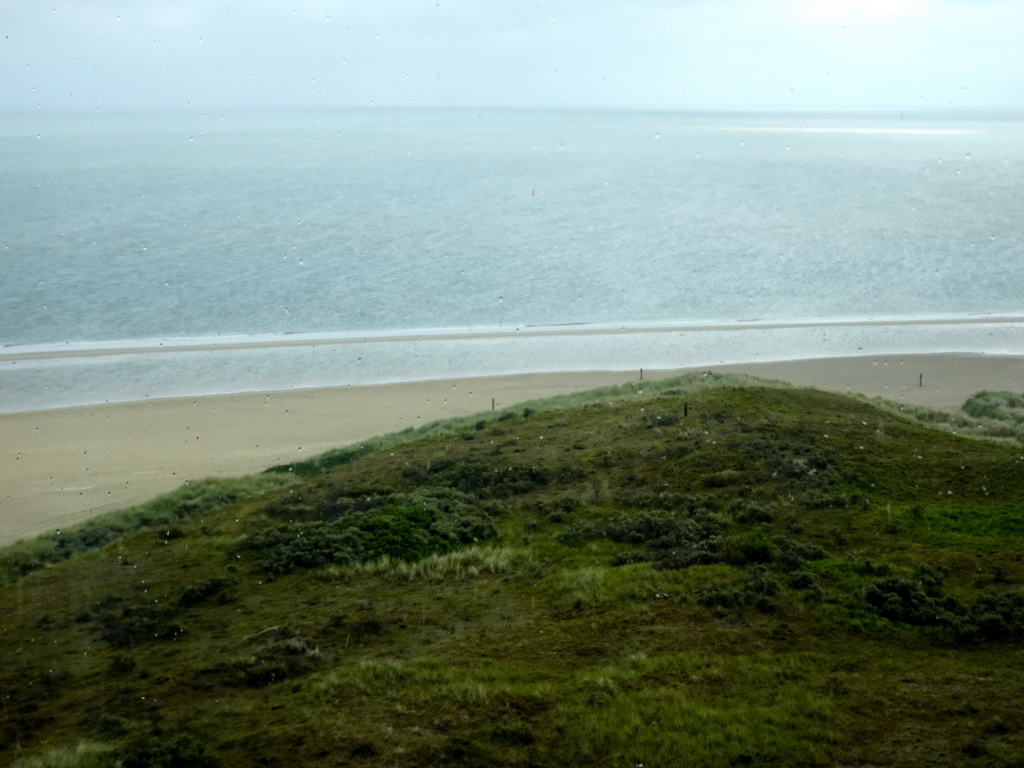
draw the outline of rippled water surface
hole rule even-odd
[[[1024,272],[1020,211],[1024,210],[1024,121],[996,115],[806,115],[487,111],[352,110],[322,113],[0,118],[0,258],[0,343],[8,347],[238,336],[248,338],[293,334],[353,335],[441,328],[475,330],[783,320],[1021,313]],[[4,364],[2,408],[10,410],[20,391],[44,383],[74,400],[61,376],[92,392],[81,401],[136,387],[139,362],[124,357],[99,363]],[[165,383],[219,355],[205,388],[220,392],[264,386],[246,377],[252,366],[242,354],[175,355],[161,357]],[[275,353],[280,381],[303,386],[320,365],[316,381],[345,379],[326,355]],[[415,356],[386,366],[392,379],[447,374],[443,360]],[[504,355],[500,344],[475,347],[472,368],[493,371]],[[596,338],[575,341],[584,365],[612,364]]]

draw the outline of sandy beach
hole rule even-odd
[[[0,414],[3,453],[0,457],[0,545],[82,521],[91,515],[139,503],[191,479],[246,474],[379,435],[449,417],[486,411],[534,399],[640,379],[640,370],[628,372],[583,372],[519,375],[172,399],[5,414]],[[930,354],[832,358],[701,367],[719,372],[740,372],[843,392],[856,392],[955,411],[969,395],[981,389],[1021,391],[1024,387],[1024,357]],[[644,379],[664,377],[694,369],[643,371]]]

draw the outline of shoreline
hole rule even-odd
[[[405,343],[439,341],[463,341],[526,338],[645,334],[774,331],[793,329],[821,329],[994,324],[1024,325],[1024,315],[1013,313],[907,317],[807,319],[787,320],[749,320],[672,323],[629,323],[621,325],[583,322],[548,325],[523,324],[513,328],[489,327],[479,329],[433,328],[378,332],[229,335],[222,337],[174,337],[149,339],[0,345],[0,362],[39,361],[128,355],[191,352],[209,352],[382,343]]]
[[[640,369],[629,371],[578,371],[450,378],[372,385],[357,385],[162,399],[0,414],[6,450],[0,462],[0,545],[79,522],[93,515],[130,506],[178,487],[187,480],[243,475],[378,436],[450,417],[466,415],[502,407],[540,398],[638,380]],[[983,389],[1020,391],[1024,383],[1024,356],[975,354],[908,354],[842,357],[642,370],[645,381],[699,370],[752,375],[848,393],[856,392],[944,410],[956,410],[970,394]]]
[[[805,321],[697,326],[572,326],[496,331],[342,337],[303,335],[274,338],[226,337],[214,345],[202,340],[166,340],[163,346],[139,347],[150,342],[112,342],[103,348],[20,348],[18,352],[0,350],[0,413],[57,410],[75,406],[154,401],[162,399],[348,386],[366,386],[431,380],[598,371],[681,370],[814,359],[902,355],[909,349],[918,354],[1024,355],[1024,319],[1009,315],[950,318],[914,318],[905,320]]]

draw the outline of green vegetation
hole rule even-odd
[[[30,540],[18,542],[0,550],[0,585],[14,581],[42,567],[57,563],[84,552],[102,547],[129,532],[144,529],[152,531],[165,540],[176,538],[181,532],[177,524],[188,518],[199,517],[234,504],[294,485],[296,481],[288,476],[266,474],[234,479],[209,479],[186,483],[176,490],[158,497],[144,504],[98,516],[69,529],[57,530]]]
[[[1024,761],[1024,716],[1018,704],[1024,672],[1024,456],[1013,438],[979,441],[934,428],[935,415],[901,413],[896,405],[703,374],[548,401],[402,433],[242,480],[195,483],[145,506],[0,552],[7,584],[0,589],[0,754],[15,766],[444,765],[958,765],[1012,766]],[[975,435],[974,418],[1010,424],[1015,400],[1002,394],[975,415],[947,417],[947,427]]]

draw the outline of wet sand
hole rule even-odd
[[[189,479],[246,474],[379,435],[451,417],[499,408],[538,398],[638,380],[639,372],[582,372],[521,375],[170,399],[0,415],[3,449],[0,458],[0,545],[84,520],[91,515],[128,506],[173,489]],[[745,373],[843,392],[855,392],[955,411],[970,394],[982,389],[1024,391],[1024,358],[982,355],[888,355],[713,366],[713,371]],[[645,379],[659,378],[693,369],[643,372]]]

